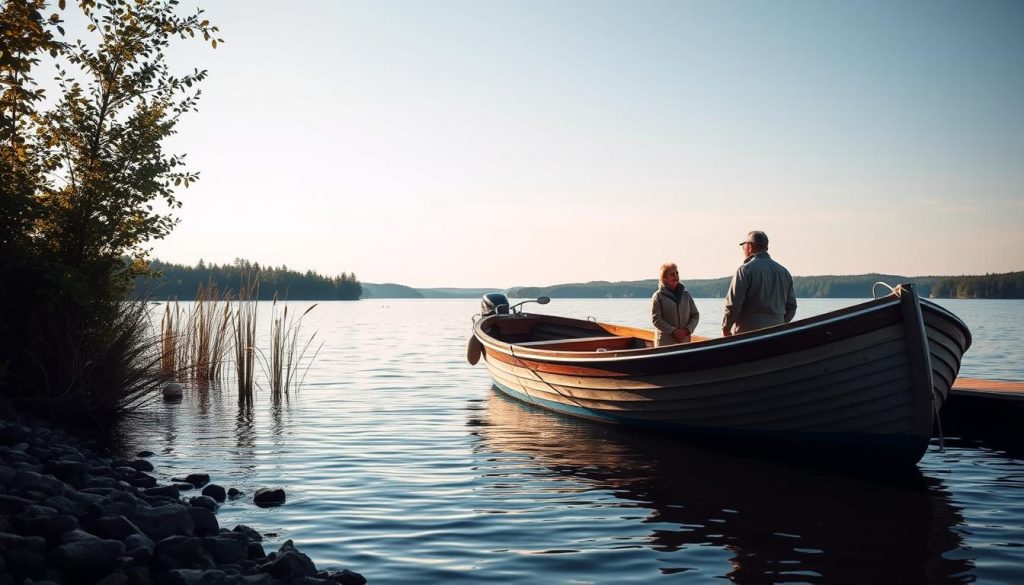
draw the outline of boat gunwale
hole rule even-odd
[[[689,355],[726,348],[737,348],[751,344],[758,344],[847,321],[892,308],[900,302],[900,298],[894,294],[836,311],[786,324],[728,337],[714,338],[687,344],[619,350],[605,352],[549,350],[501,341],[483,331],[483,326],[497,321],[533,317],[546,318],[551,317],[572,322],[619,327],[614,324],[542,314],[522,314],[526,317],[517,316],[493,315],[480,320],[474,325],[474,334],[485,347],[515,357],[523,357],[533,360],[552,362],[619,362],[652,359],[662,359],[680,355]]]

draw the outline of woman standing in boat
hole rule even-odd
[[[665,263],[660,268],[659,288],[652,297],[652,320],[655,330],[654,347],[688,342],[699,321],[699,312],[690,294],[680,282],[677,265],[673,263]]]

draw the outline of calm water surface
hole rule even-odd
[[[326,343],[300,392],[277,405],[262,390],[251,409],[239,408],[234,390],[188,391],[180,404],[154,404],[135,428],[125,451],[151,449],[161,479],[203,470],[222,486],[240,488],[250,496],[223,504],[218,514],[222,527],[243,523],[272,535],[265,544],[268,551],[290,538],[323,569],[349,568],[365,575],[372,585],[418,583],[720,583],[724,577],[740,583],[1023,583],[1024,571],[1024,454],[975,439],[947,437],[943,453],[935,442],[918,467],[898,477],[878,478],[708,450],[670,439],[563,417],[517,403],[494,391],[484,366],[469,367],[463,356],[476,300],[390,300],[320,303],[304,325]],[[980,378],[1024,380],[1024,301],[942,301],[969,324],[975,337],[960,374]],[[536,310],[641,326],[646,325],[647,300],[557,300]],[[255,488],[278,485],[287,489],[287,505],[263,510],[250,503]],[[703,317],[698,334],[718,334],[722,300],[697,299]],[[857,301],[801,299],[798,317],[806,317]]]

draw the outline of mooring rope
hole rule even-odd
[[[872,287],[872,295],[873,299],[877,299],[876,290],[878,286],[881,286],[887,288],[891,294],[896,295],[897,293],[896,288],[893,287],[884,282],[879,281],[875,283]]]
[[[558,395],[572,402],[580,408],[594,413],[594,410],[579,403],[579,401],[572,396],[563,393],[549,382],[543,379],[538,372],[526,364],[520,357],[515,354],[514,346],[510,343],[509,346],[510,352],[515,359],[521,363],[523,367],[533,374],[536,378],[536,380],[544,384],[553,390]],[[529,397],[529,390],[524,387],[524,389]]]

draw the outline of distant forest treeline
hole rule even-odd
[[[873,285],[877,282],[883,282],[892,286],[902,283],[912,283],[917,285],[920,296],[934,298],[985,298],[1024,299],[1024,271],[1002,274],[991,274],[979,276],[928,276],[914,277],[878,274],[840,276],[833,275],[821,276],[794,277],[794,287],[798,298],[871,298]],[[559,298],[636,298],[649,297],[658,285],[655,279],[637,281],[619,282],[596,281],[585,283],[564,284],[545,287],[516,287],[508,291],[509,296],[515,298],[530,298],[543,295]],[[699,298],[724,298],[728,290],[731,277],[713,279],[687,280],[683,282],[692,295]]]
[[[249,274],[259,274],[259,300],[271,300],[276,293],[281,299],[296,300],[358,300],[362,295],[362,286],[354,273],[342,273],[334,277],[324,276],[312,271],[302,273],[283,267],[264,266],[242,259],[236,259],[234,263],[225,265],[207,264],[201,260],[196,266],[190,266],[166,263],[156,260],[150,261],[150,268],[161,275],[153,278],[136,278],[134,295],[150,294],[157,299],[175,298],[179,300],[194,300],[199,286],[214,282],[222,293],[227,290],[237,292]]]
[[[135,285],[136,295],[148,290],[157,299],[174,297],[180,300],[193,300],[199,285],[214,281],[221,290],[238,291],[244,275],[257,270],[260,275],[260,299],[269,300],[277,292],[280,297],[296,300],[356,300],[363,298],[475,298],[486,292],[500,292],[500,289],[451,288],[419,289],[392,283],[383,284],[361,283],[352,272],[332,277],[324,276],[312,271],[301,273],[282,267],[263,266],[243,259],[236,259],[234,263],[222,265],[199,263],[196,267],[152,261],[149,266],[163,276],[153,279],[137,279]],[[970,276],[929,276],[911,277],[885,274],[808,276],[793,278],[798,298],[870,298],[876,281],[889,284],[914,283],[922,297],[939,298],[983,298],[1024,299],[1024,271],[1011,273]],[[656,288],[656,279],[636,281],[572,283],[541,287],[515,287],[505,291],[512,298],[530,298],[543,295],[559,298],[648,298]],[[731,278],[683,280],[684,284],[695,298],[724,298]]]

